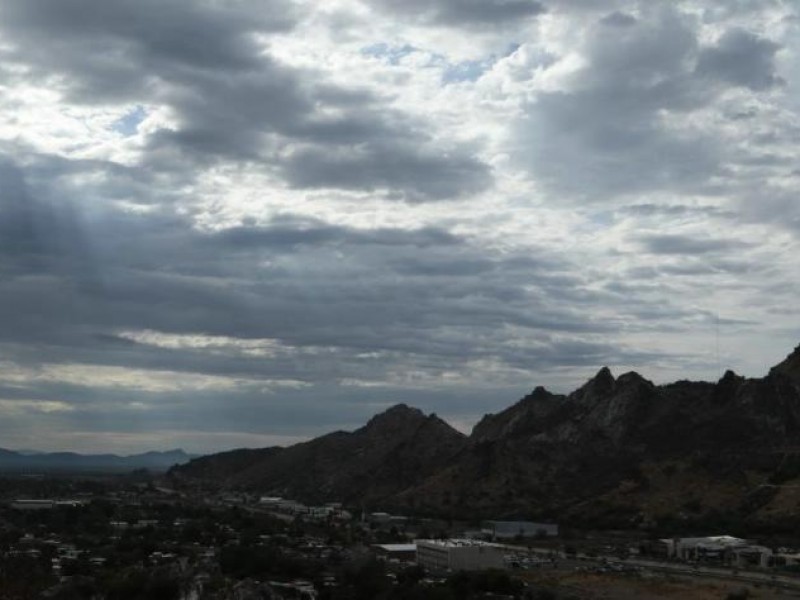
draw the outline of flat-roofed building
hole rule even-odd
[[[11,502],[11,507],[20,510],[48,510],[52,509],[56,506],[56,502],[51,499],[17,499]]]
[[[785,549],[781,549],[773,555],[773,565],[779,567],[795,567],[800,566],[800,553],[792,551],[786,551]]]
[[[524,521],[508,521],[491,520],[483,522],[481,528],[483,535],[495,540],[498,539],[512,539],[516,537],[530,538],[533,537],[557,537],[559,533],[558,524],[553,524],[539,523]]]
[[[743,567],[750,566],[768,566],[773,552],[768,548],[754,544],[747,540],[725,535],[704,537],[665,539],[659,540],[666,548],[666,554],[670,557],[690,561],[715,562]]]
[[[268,497],[260,497],[259,504],[274,507],[279,506],[283,502],[283,498],[279,497]]]
[[[505,550],[501,545],[468,539],[447,539],[445,540],[416,540],[417,552],[417,563],[422,567],[435,571],[481,570],[490,568],[501,569],[505,568]]]
[[[417,552],[417,546],[413,543],[404,544],[400,543],[394,544],[374,544],[372,547],[378,557],[390,560],[396,560],[402,562],[410,562],[416,560]]]

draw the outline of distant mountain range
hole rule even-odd
[[[68,452],[49,453],[32,450],[14,451],[0,448],[0,473],[39,472],[87,472],[91,471],[102,472],[123,472],[138,469],[147,469],[153,471],[164,471],[176,465],[185,463],[197,456],[190,455],[179,449],[160,452],[156,451],[127,456],[120,456],[113,454],[86,455]]]
[[[485,416],[466,437],[437,417],[403,405],[395,406],[352,433],[336,432],[291,447],[235,451],[202,457],[170,470],[169,475],[177,484],[198,484],[249,489],[310,502],[337,501],[401,511],[456,516],[506,516],[556,519],[600,527],[647,527],[655,523],[752,524],[761,527],[800,527],[800,347],[762,378],[747,379],[729,371],[716,383],[683,381],[657,386],[633,371],[616,377],[605,367],[577,390],[567,395],[554,394],[541,387],[502,412]]]

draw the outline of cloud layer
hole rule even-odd
[[[0,3],[0,146],[0,446],[130,451],[184,445],[193,451],[287,442],[339,427],[353,427],[394,401],[415,404],[467,426],[484,412],[496,411],[538,384],[569,390],[602,365],[639,371],[658,382],[677,377],[715,378],[721,365],[759,376],[798,343],[796,254],[799,241],[797,138],[798,17],[787,2],[579,2],[419,0],[400,4],[381,0],[230,2],[48,0]]]

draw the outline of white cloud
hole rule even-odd
[[[0,382],[15,385],[58,384],[110,390],[118,389],[149,393],[186,392],[225,392],[247,387],[256,388],[266,392],[276,389],[306,387],[306,382],[288,379],[262,379],[242,378],[155,369],[148,370],[114,366],[67,363],[65,364],[46,364],[33,368],[17,365],[7,365],[0,377]]]
[[[46,400],[6,399],[0,399],[0,413],[7,417],[9,416],[23,414],[43,414],[71,412],[75,410],[73,406],[65,402]]]

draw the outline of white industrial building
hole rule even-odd
[[[726,535],[705,537],[665,539],[659,540],[666,546],[667,556],[681,560],[691,561],[718,562],[740,567],[753,566],[767,567],[770,563],[770,559],[773,553],[771,549],[754,544],[747,540]]]
[[[501,545],[467,539],[448,539],[444,540],[416,540],[417,554],[417,563],[424,568],[434,571],[455,571],[464,570],[503,569],[505,565],[504,557],[505,551]]]

